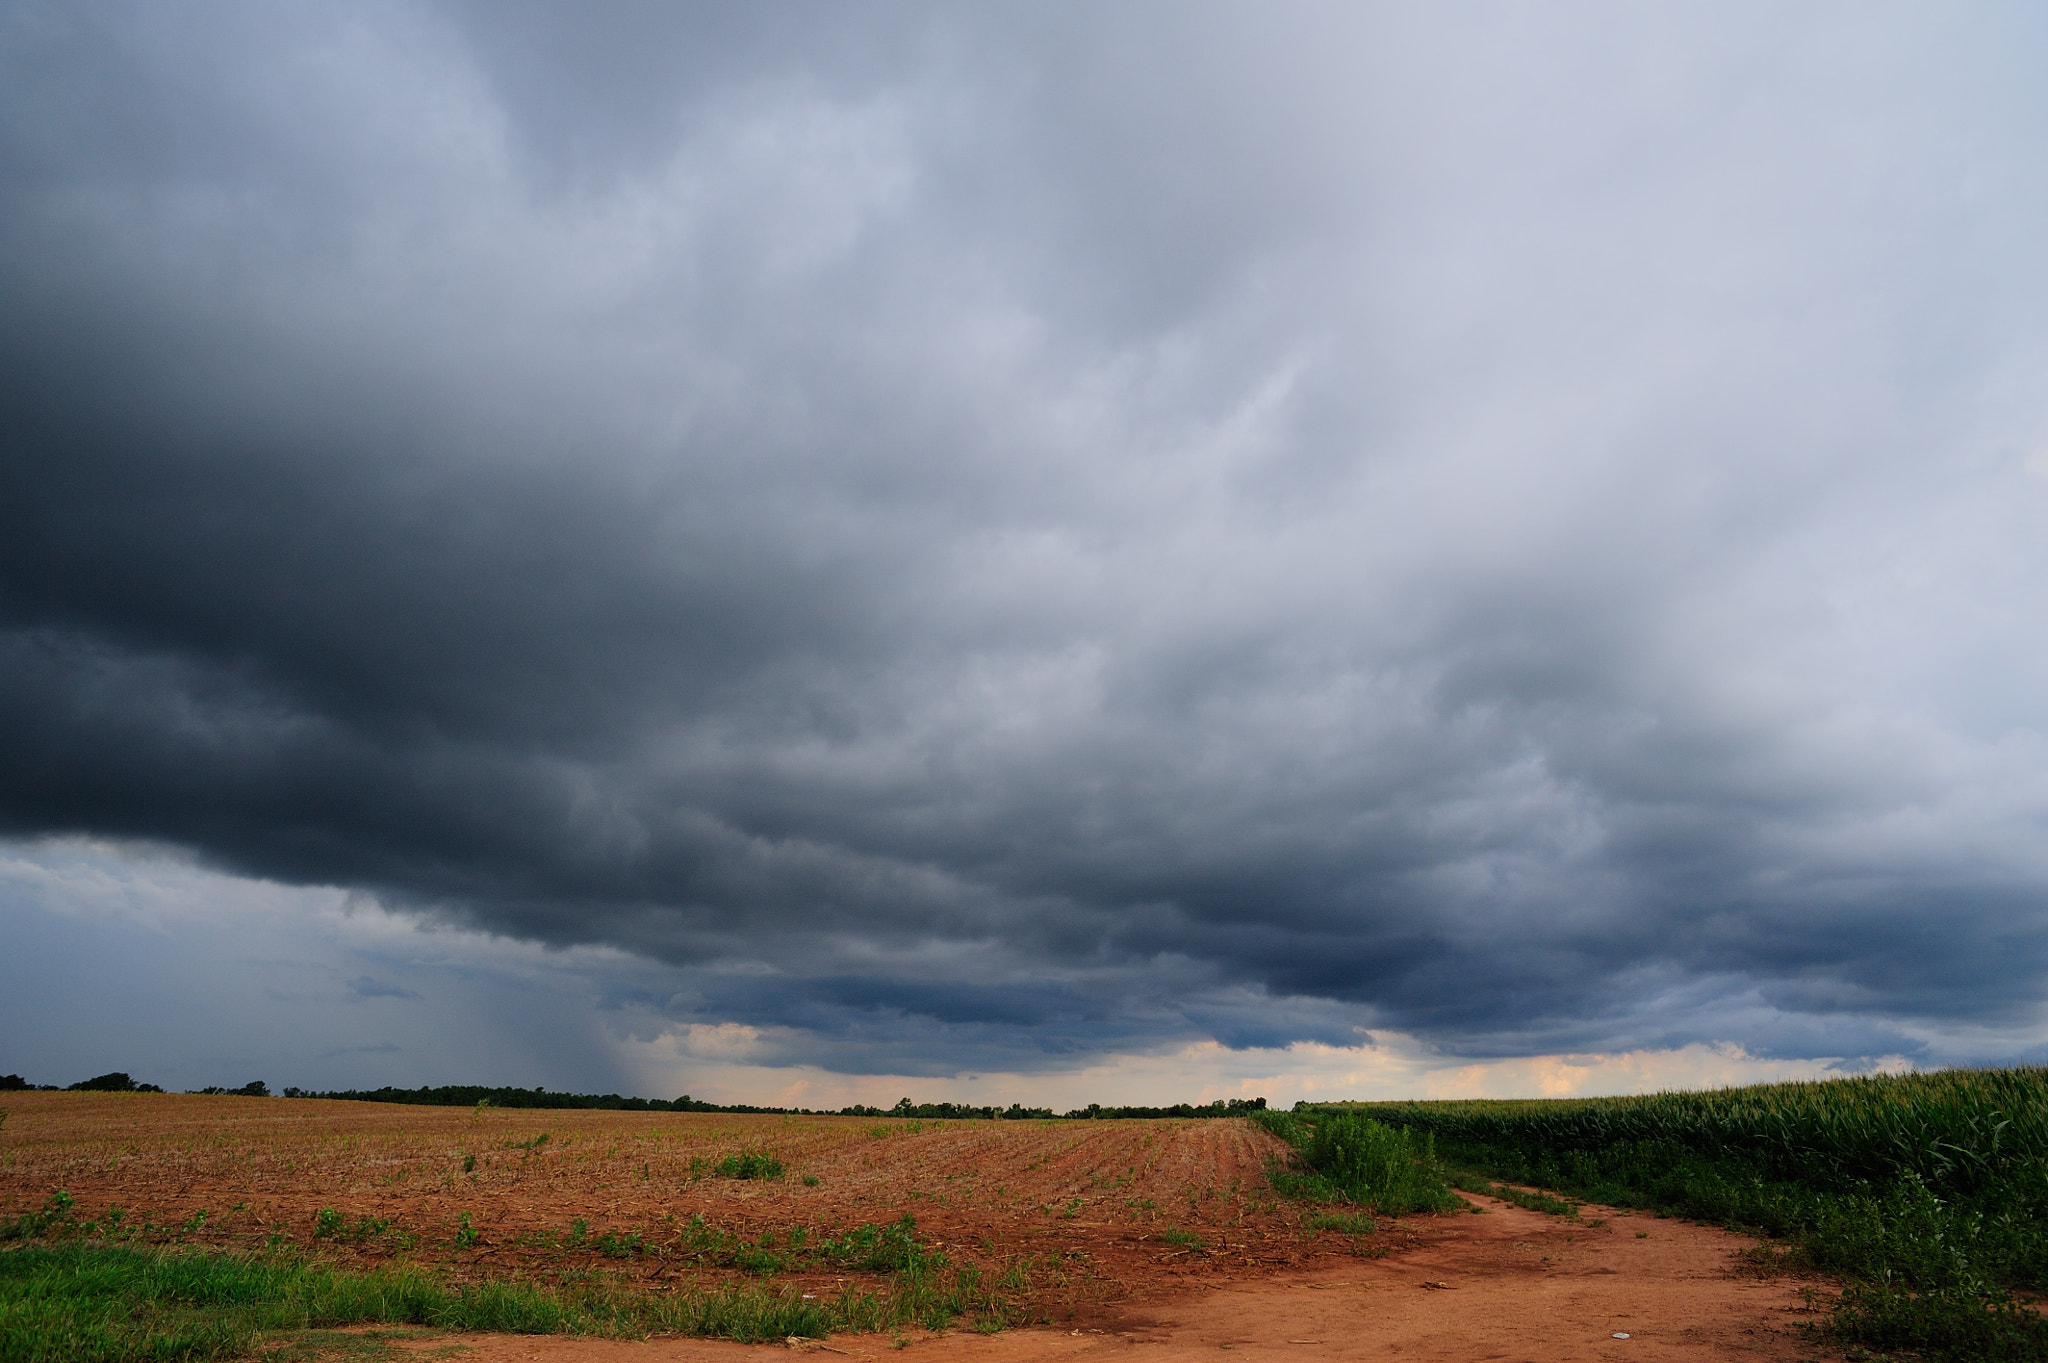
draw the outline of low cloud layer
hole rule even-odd
[[[477,6],[21,7],[0,23],[0,831],[182,849],[233,876],[355,894],[415,923],[606,956],[615,1038],[750,1036],[748,1062],[903,1076],[1071,1071],[1100,1056],[1357,1044],[1364,1028],[1453,1055],[1507,1057],[1735,1044],[1749,1057],[2004,1059],[2038,1046],[2048,954],[2048,657],[2037,623],[2048,563],[2048,267],[2040,20],[1895,9],[1528,12],[770,6],[716,15]],[[364,967],[335,985],[363,1008],[402,1006],[419,984]]]

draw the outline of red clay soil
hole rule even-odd
[[[0,1216],[20,1215],[63,1188],[90,1219],[112,1207],[188,1242],[228,1247],[278,1241],[348,1263],[406,1258],[459,1276],[552,1279],[597,1271],[651,1291],[738,1275],[689,1256],[684,1228],[694,1218],[749,1240],[803,1226],[818,1234],[915,1215],[921,1237],[992,1274],[1022,1263],[1032,1266],[1031,1311],[1055,1327],[907,1336],[906,1351],[932,1358],[1042,1359],[1130,1354],[1162,1360],[1226,1350],[1252,1357],[1430,1360],[1789,1359],[1813,1357],[1794,1327],[1810,1319],[1800,1289],[1827,1283],[1739,1276],[1737,1254],[1750,1241],[1706,1227],[1586,1208],[1584,1226],[1481,1198],[1485,1213],[1403,1218],[1364,1238],[1305,1229],[1302,1208],[1273,1196],[1262,1171],[1283,1149],[1262,1131],[1238,1120],[1075,1123],[981,1122],[445,1109],[287,1099],[34,1093],[6,1095],[0,1150]],[[629,1342],[553,1337],[442,1336],[410,1346],[486,1363],[517,1359],[634,1363],[759,1356],[766,1347],[677,1339]],[[710,1172],[719,1158],[744,1149],[775,1154],[788,1171],[781,1180],[734,1180]],[[573,1222],[587,1222],[586,1244],[604,1231],[642,1236],[650,1252],[618,1260],[564,1244]],[[322,1208],[390,1223],[358,1241],[313,1236]],[[844,1336],[806,1348],[826,1358],[891,1353],[890,1336]],[[799,1273],[775,1281],[828,1291],[844,1278]],[[456,1244],[462,1216],[482,1232],[475,1244]]]
[[[1215,1277],[1250,1266],[1289,1267],[1351,1253],[1346,1236],[1303,1232],[1302,1209],[1273,1196],[1263,1170],[1285,1147],[1243,1120],[925,1122],[875,1119],[432,1108],[326,1101],[171,1095],[11,1094],[0,1167],[0,1217],[35,1209],[59,1188],[76,1198],[82,1220],[119,1205],[129,1220],[178,1227],[205,1212],[188,1241],[233,1248],[278,1242],[358,1264],[398,1254],[466,1276],[554,1276],[593,1269],[645,1286],[727,1277],[682,1249],[692,1219],[751,1241],[801,1228],[815,1236],[915,1216],[919,1238],[992,1273],[1030,1258],[1038,1301],[1054,1319],[1117,1299],[1150,1277]],[[719,1159],[748,1150],[774,1154],[786,1167],[780,1180],[717,1178]],[[330,1207],[354,1226],[366,1217],[389,1223],[388,1232],[358,1240],[314,1237],[316,1214]],[[587,1247],[602,1234],[637,1235],[657,1252],[617,1260]],[[1167,1231],[1200,1237],[1210,1252],[1191,1252],[1160,1240]],[[576,1221],[588,1223],[580,1250],[563,1245]],[[458,1228],[466,1215],[481,1237],[458,1247]],[[831,1288],[837,1277],[777,1279]]]

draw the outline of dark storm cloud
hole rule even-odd
[[[96,9],[24,4],[6,15],[0,111],[0,821],[15,835],[73,831],[174,843],[254,876],[362,888],[412,912],[555,945],[602,942],[671,966],[684,987],[622,983],[617,1009],[790,1031],[784,1057],[907,1073],[1010,1068],[1206,1035],[1234,1046],[1349,1042],[1368,1024],[1493,1053],[1737,1039],[1759,1054],[1912,1052],[1919,1026],[2020,1026],[2043,1001],[2041,651],[2015,622],[2040,575],[2048,417],[2015,375],[2044,350],[2036,94],[2001,18],[1928,35],[1913,12],[1722,16],[1019,8],[972,17],[915,7],[451,7]],[[357,997],[410,997],[365,975]]]

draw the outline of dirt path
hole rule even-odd
[[[1088,1330],[1022,1329],[989,1336],[961,1333],[911,1336],[899,1355],[889,1336],[843,1336],[799,1349],[819,1357],[964,1359],[998,1363],[1128,1358],[1153,1363],[1230,1353],[1240,1358],[1398,1360],[1403,1363],[1569,1363],[1573,1360],[1740,1360],[1744,1363],[1813,1358],[1821,1351],[1802,1342],[1797,1326],[1817,1318],[1805,1308],[1801,1287],[1834,1288],[1822,1280],[1745,1278],[1730,1271],[1748,1240],[1723,1231],[1588,1206],[1586,1219],[1608,1218],[1603,1226],[1576,1225],[1489,1199],[1483,1215],[1407,1218],[1392,1232],[1397,1242],[1387,1257],[1153,1282]],[[459,1342],[465,1363],[666,1363],[787,1357],[792,1348],[674,1339],[634,1342],[503,1336],[457,1336],[410,1345],[423,1355]]]

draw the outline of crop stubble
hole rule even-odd
[[[422,1107],[333,1101],[175,1095],[11,1094],[0,1174],[0,1215],[19,1216],[61,1189],[76,1197],[81,1220],[123,1208],[127,1224],[152,1223],[192,1243],[233,1248],[283,1244],[353,1263],[406,1256],[464,1277],[605,1275],[645,1287],[746,1276],[691,1250],[691,1222],[750,1243],[785,1245],[795,1228],[817,1237],[914,1215],[920,1238],[993,1275],[1024,1268],[1032,1302],[1053,1318],[1249,1269],[1278,1269],[1357,1251],[1354,1239],[1303,1230],[1300,1208],[1272,1196],[1262,1171],[1285,1147],[1240,1119],[1075,1122],[957,1121]],[[715,1175],[720,1158],[749,1151],[774,1153],[786,1168],[780,1180],[739,1180]],[[850,1275],[817,1269],[784,1273],[776,1281],[833,1286]],[[315,1237],[317,1214],[329,1207],[342,1216],[345,1232]],[[462,1244],[464,1216],[478,1234]]]

